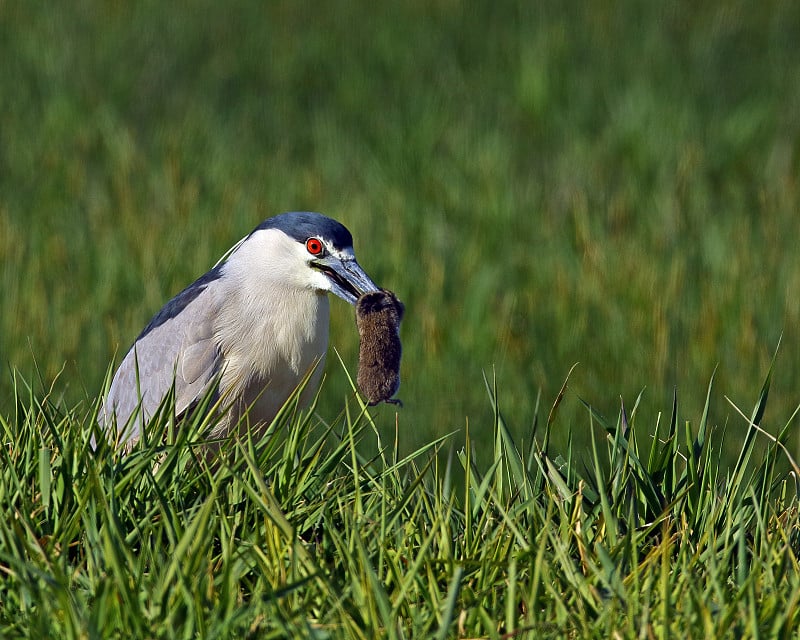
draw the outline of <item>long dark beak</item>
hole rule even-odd
[[[365,272],[355,259],[342,259],[332,256],[328,256],[315,262],[314,266],[325,274],[331,282],[331,292],[349,303],[354,305],[360,296],[366,293],[379,291],[379,288]]]

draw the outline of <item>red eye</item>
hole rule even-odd
[[[309,253],[315,256],[320,256],[323,252],[324,248],[323,244],[320,239],[313,237],[306,240],[306,247]]]

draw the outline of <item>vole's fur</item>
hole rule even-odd
[[[405,308],[392,291],[382,290],[365,294],[356,302],[356,322],[360,337],[359,365],[357,379],[358,388],[371,406],[383,402],[401,404],[399,400],[391,398],[399,390],[400,382],[401,341],[399,335],[399,329]]]

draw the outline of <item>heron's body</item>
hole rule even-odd
[[[138,337],[115,374],[104,405],[101,422],[128,446],[138,439],[143,424],[152,417],[174,384],[176,416],[187,412],[216,382],[225,412],[212,436],[224,435],[247,412],[250,424],[268,424],[306,375],[310,373],[306,397],[317,388],[327,349],[329,330],[328,290],[353,303],[362,292],[378,289],[355,262],[350,233],[340,224],[319,214],[292,213],[267,220],[232,249],[227,258],[168,302]]]

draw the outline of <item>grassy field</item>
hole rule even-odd
[[[0,358],[9,373],[0,377],[0,420],[9,443],[1,497],[15,518],[2,524],[0,566],[17,594],[0,614],[5,629],[24,635],[53,622],[56,637],[135,628],[140,635],[163,635],[173,622],[186,636],[269,632],[337,637],[361,627],[417,637],[438,633],[496,637],[521,627],[577,635],[666,635],[684,622],[700,633],[788,634],[796,622],[796,487],[784,479],[800,443],[792,418],[800,400],[800,184],[800,4],[794,1],[693,3],[599,2],[573,9],[560,2],[254,2],[81,2],[0,3]],[[295,442],[275,438],[255,452],[210,473],[191,471],[185,487],[165,477],[190,457],[188,443],[176,445],[162,471],[147,473],[159,452],[149,448],[127,461],[83,459],[92,409],[107,373],[155,311],[265,217],[293,208],[325,211],[352,229],[361,265],[405,302],[402,412],[384,406],[361,418],[345,371],[333,353],[311,425],[291,421]],[[327,447],[310,466],[313,478],[272,477],[320,436],[317,420],[346,435],[368,427],[357,452],[368,457],[390,445],[371,465],[358,463],[346,437],[336,466]],[[352,308],[333,302],[332,343],[352,375],[358,355]],[[777,449],[732,408],[758,406],[762,381],[780,341],[761,425],[788,448]],[[638,423],[637,463],[617,435],[621,399]],[[485,391],[484,377],[497,378],[504,430]],[[472,459],[437,468],[468,442]],[[93,558],[80,548],[79,528],[97,550]],[[321,534],[307,527],[332,508]],[[692,477],[692,460],[714,472]],[[633,627],[622,623],[627,606],[634,606]]]
[[[800,621],[800,523],[797,494],[800,471],[781,443],[770,444],[763,456],[753,455],[771,383],[769,376],[749,417],[735,464],[726,466],[720,455],[721,434],[707,403],[694,432],[679,425],[677,405],[670,412],[663,439],[652,438],[653,426],[639,422],[637,405],[625,409],[615,424],[592,413],[585,426],[594,434],[588,456],[568,445],[564,456],[549,452],[550,420],[537,424],[535,448],[518,447],[506,426],[491,383],[487,384],[495,413],[492,422],[472,426],[491,433],[490,449],[473,447],[469,437],[458,450],[445,438],[401,458],[360,406],[349,403],[347,415],[326,427],[290,403],[271,431],[259,441],[224,442],[210,467],[196,442],[209,425],[202,417],[175,432],[169,418],[157,419],[153,429],[171,434],[167,442],[146,438],[123,459],[103,445],[95,452],[88,447],[94,412],[66,411],[18,385],[14,420],[0,420],[2,441],[19,443],[0,447],[0,574],[0,636],[10,638],[503,638],[794,638]],[[357,453],[360,441],[371,441],[382,453],[368,460]],[[491,462],[486,470],[476,464],[476,452]],[[789,460],[795,475],[779,471]],[[781,428],[780,441],[793,424]]]
[[[538,392],[550,403],[573,364],[578,362],[564,414],[566,424],[580,419],[582,397],[613,417],[621,396],[630,402],[644,389],[651,418],[669,404],[675,386],[690,417],[700,411],[707,382],[717,366],[717,405],[726,415],[723,393],[746,405],[781,335],[785,336],[770,408],[781,421],[795,408],[800,377],[800,252],[796,251],[800,118],[800,51],[797,45],[800,10],[794,2],[773,2],[755,15],[733,1],[710,6],[595,3],[585,11],[569,11],[557,3],[403,3],[392,6],[238,2],[196,2],[193,9],[147,1],[130,5],[84,1],[36,7],[11,2],[0,5],[2,143],[0,153],[1,360],[32,378],[34,358],[47,385],[66,366],[57,388],[71,402],[96,396],[111,358],[122,353],[155,311],[265,217],[287,209],[322,210],[344,221],[354,231],[359,259],[379,283],[397,291],[409,308],[404,326],[403,445],[411,449],[489,413],[481,391],[483,373],[495,366],[514,425],[530,425]],[[352,369],[358,342],[350,308],[334,304],[333,343]],[[333,364],[320,407],[327,416],[337,413],[348,390],[345,375]],[[1,377],[0,398],[10,399],[9,377]]]

